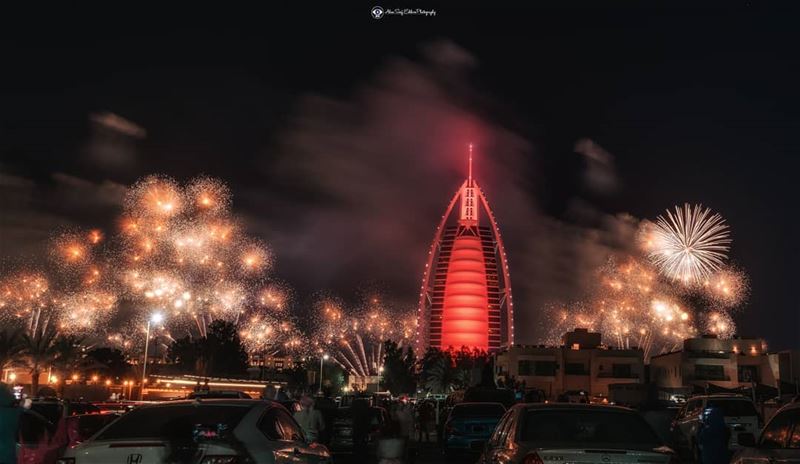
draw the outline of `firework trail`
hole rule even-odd
[[[712,214],[711,210],[700,205],[692,206],[686,203],[683,208],[675,207],[674,213],[668,209],[665,216],[659,216],[654,224],[645,227],[645,232],[642,238],[644,246],[651,260],[663,274],[672,279],[689,285],[700,284],[724,264],[731,241],[728,227],[720,214]]]
[[[383,343],[388,340],[395,341],[401,346],[409,343],[416,331],[416,319],[413,311],[404,311],[394,308],[378,295],[362,295],[362,303],[352,310],[346,309],[340,300],[328,297],[321,299],[316,306],[318,315],[315,336],[317,351],[330,353],[335,363],[356,377],[378,376],[383,366]]]

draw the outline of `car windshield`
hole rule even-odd
[[[194,428],[198,425],[215,426],[224,425],[230,430],[234,428],[254,405],[250,404],[234,405],[226,404],[182,404],[175,405],[138,408],[122,416],[97,436],[97,440],[142,439],[160,439],[182,441],[190,441]]]
[[[79,435],[82,439],[86,439],[90,437],[104,426],[117,419],[119,416],[115,414],[92,414],[88,415],[76,416],[70,419],[76,421]]]
[[[525,416],[522,432],[522,442],[530,443],[537,447],[551,448],[556,447],[573,448],[634,449],[638,450],[655,448],[661,446],[661,442],[648,424],[636,413],[627,411],[572,409],[529,410]]]
[[[729,417],[752,416],[757,416],[758,414],[752,402],[747,400],[731,399],[709,399],[707,403],[707,408],[714,407],[719,408],[722,412],[724,416]]]
[[[498,418],[502,417],[505,412],[505,408],[500,404],[487,403],[485,404],[478,404],[458,405],[454,407],[450,415],[451,419],[456,419],[468,417],[477,417]]]

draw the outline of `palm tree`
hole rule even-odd
[[[84,354],[80,344],[83,342],[83,337],[69,335],[67,336],[60,336],[54,340],[52,348],[53,350],[53,356],[52,367],[61,374],[62,379],[66,379],[68,375],[80,368],[84,358]],[[59,383],[62,394],[65,382]]]
[[[47,368],[52,366],[56,356],[56,351],[54,347],[57,334],[57,330],[53,324],[46,324],[35,329],[33,333],[25,333],[22,338],[23,351],[28,368],[31,375],[31,394],[34,395],[38,392],[39,386],[39,377],[42,371]]]
[[[0,373],[4,372],[5,370],[18,364],[20,360],[21,354],[23,348],[21,343],[22,339],[20,329],[7,329],[0,332]]]
[[[470,384],[471,376],[471,369],[477,358],[473,358],[471,353],[463,349],[459,351],[451,350],[442,350],[430,347],[421,360],[420,383],[429,391],[435,393],[449,393],[455,390],[467,388]]]

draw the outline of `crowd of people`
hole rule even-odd
[[[386,464],[403,462],[408,464],[413,462],[420,443],[435,443],[438,437],[436,424],[437,412],[437,405],[431,401],[412,402],[407,399],[390,401],[367,398],[353,398],[347,407],[329,404],[329,399],[321,397],[315,398],[304,394],[300,399],[294,416],[309,441],[330,444],[332,437],[333,407],[339,410],[347,409],[352,428],[353,450],[357,463],[362,455],[366,456],[371,448],[380,463]],[[375,410],[381,407],[386,413],[387,420],[380,420],[381,413]],[[374,446],[368,446],[371,441]]]

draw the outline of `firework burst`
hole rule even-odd
[[[745,273],[739,270],[730,268],[724,268],[711,274],[702,284],[704,292],[704,296],[711,301],[714,306],[718,308],[731,308],[740,305],[747,297],[749,290],[748,279]]]
[[[85,333],[88,331],[103,330],[117,303],[117,296],[111,292],[89,290],[65,297],[59,306],[58,327],[61,332],[77,334]]]
[[[692,206],[686,203],[683,208],[675,207],[674,213],[668,209],[665,216],[659,216],[654,224],[647,224],[643,229],[642,242],[651,260],[663,274],[672,279],[690,285],[701,283],[724,264],[731,240],[728,227],[723,217],[700,205]]]
[[[209,323],[217,318],[237,322],[251,308],[258,305],[257,290],[272,262],[272,255],[264,244],[245,236],[230,214],[231,193],[224,183],[207,177],[196,178],[184,188],[172,179],[161,176],[150,176],[134,185],[127,196],[122,223],[123,258],[127,265],[123,273],[123,280],[133,301],[143,300],[170,313],[170,324],[185,329],[193,326],[200,335],[205,335]]]
[[[658,279],[658,272],[647,262],[630,257],[622,265],[611,261],[601,269],[598,275],[597,284],[586,301],[571,306],[550,308],[552,316],[547,322],[551,324],[549,342],[557,345],[563,333],[578,327],[601,332],[609,343],[622,348],[640,347],[648,359],[651,354],[673,350],[685,338],[696,334],[695,320],[692,309],[681,302],[672,286]]]

